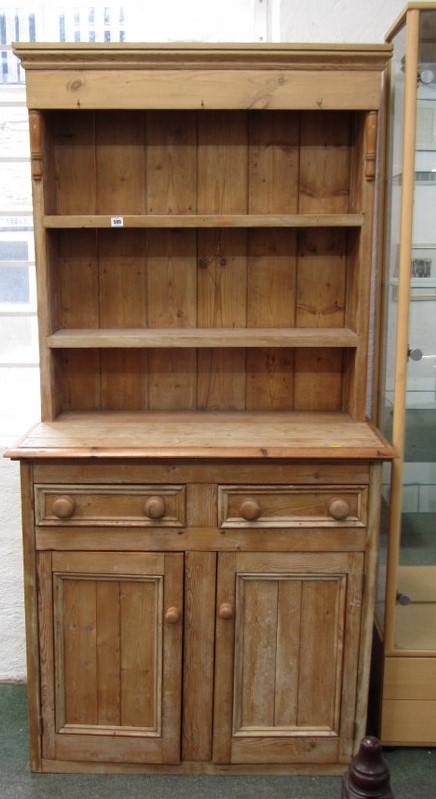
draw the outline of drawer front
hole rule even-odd
[[[185,485],[112,486],[98,485],[35,485],[35,500],[36,522],[37,526],[116,526],[161,527],[183,527],[185,523]]]
[[[219,523],[221,528],[266,527],[264,528],[309,527],[317,526],[326,527],[346,526],[362,527],[366,526],[367,510],[367,486],[324,486],[320,488],[282,485],[270,486],[219,486]]]

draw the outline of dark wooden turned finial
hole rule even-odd
[[[342,799],[394,799],[390,786],[390,777],[389,770],[382,756],[382,748],[378,738],[367,736],[361,740],[359,750],[351,762],[349,768],[342,781]]]

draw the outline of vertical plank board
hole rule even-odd
[[[129,230],[99,231],[99,310],[100,326],[110,328],[136,327],[143,328],[146,324],[146,276],[145,235],[143,231]],[[146,402],[146,385],[147,381],[146,354],[144,350],[102,350],[100,354],[101,364],[102,407],[106,409],[144,409]]]
[[[64,652],[63,671],[65,690],[65,724],[97,724],[98,719],[97,706],[97,668],[96,645],[96,581],[71,578],[62,578],[63,605],[55,608],[55,618],[62,618],[63,626],[63,646]]]
[[[247,212],[248,168],[248,150],[247,146],[248,132],[247,115],[243,112],[206,111],[198,114],[198,214],[243,214]]]
[[[185,556],[184,646],[184,667],[183,690],[184,701],[182,751],[182,759],[186,761],[211,761],[212,735],[215,614],[216,554],[212,552],[187,552]]]
[[[258,576],[251,578],[238,575],[237,582],[235,675],[235,696],[234,700],[235,714],[234,724],[236,730],[249,727],[271,728],[274,724],[275,683],[277,628],[278,580],[263,579]]]
[[[148,111],[146,125],[146,212],[152,214],[195,214],[197,209],[197,153],[196,149],[197,127],[196,112],[176,111],[164,111],[157,113]]]
[[[221,618],[219,612],[220,606],[224,603],[229,603],[234,612],[235,604],[235,589],[236,553],[228,553],[218,554],[216,636],[215,659],[214,713],[213,726],[213,762],[218,763],[231,763],[231,755],[232,721],[233,703],[234,637],[235,628],[234,616],[229,618]]]
[[[96,235],[94,231],[66,230],[59,235],[57,278],[58,282],[59,325],[65,328],[99,328],[98,280],[98,265]],[[62,400],[61,407],[65,410],[93,410],[100,407],[100,353],[96,350],[65,350],[57,355],[57,372],[62,388]]]
[[[342,353],[336,349],[330,348],[321,348],[316,350],[304,349],[295,349],[294,410],[313,411],[334,411],[341,410],[342,400],[341,382],[342,368]]]
[[[156,230],[148,234],[147,267],[147,314],[149,328],[173,328],[196,327],[197,317],[196,235],[192,230],[162,231]],[[197,376],[196,378],[197,352],[191,349],[182,349],[175,351],[159,349],[148,353],[149,376],[148,381],[148,403],[150,408],[159,410],[194,409],[196,404]]]
[[[305,644],[300,639],[300,626],[302,585],[301,580],[294,578],[288,578],[279,581],[277,632],[277,646],[275,690],[275,711],[274,722],[275,726],[295,726],[297,722],[300,646]]]
[[[99,328],[98,279],[97,241],[95,232],[91,230],[64,230],[59,235],[57,279],[59,302],[59,322],[61,328]]]
[[[340,327],[344,326],[346,278],[346,237],[344,231],[321,229],[314,231],[302,231],[299,236],[298,251],[296,324],[301,327]],[[295,409],[300,410],[340,410],[342,400],[342,385],[343,355],[340,349],[320,349],[316,351],[303,349],[295,351]]]
[[[158,679],[157,664],[160,659],[157,635],[158,607],[158,588],[159,578],[147,580],[124,580],[120,582],[121,692],[121,722],[122,726],[148,727],[156,731],[157,723]]]
[[[61,406],[64,411],[85,410],[97,410],[101,408],[100,385],[100,351],[95,349],[85,350],[66,349],[56,353],[59,373],[61,374],[62,396]]]
[[[300,663],[299,668],[299,696],[297,720],[299,727],[314,726],[335,729],[335,710],[337,670],[340,666],[337,648],[340,644],[338,640],[337,596],[340,580],[305,579],[302,590]]]
[[[299,236],[298,257],[296,322],[298,327],[342,327],[344,323],[345,309],[346,253],[346,234],[340,230],[321,229],[314,231],[302,231]]]
[[[299,129],[299,113],[276,111],[272,112],[260,111],[251,111],[249,115],[248,212],[252,214],[292,214],[298,211]]]
[[[198,232],[198,326],[207,328],[212,327],[246,327],[246,320],[247,265],[246,254],[246,232],[239,230],[222,230],[207,230]],[[246,381],[245,370],[245,351],[240,349],[230,350],[217,350],[201,349],[198,354],[198,407],[202,409],[244,409]]]
[[[77,112],[73,111],[63,111],[56,115],[54,126],[54,160],[56,177],[57,197],[55,213],[62,214],[92,214],[96,212],[95,137],[94,114],[88,111]]]
[[[162,762],[176,763],[180,762],[181,748],[182,675],[183,641],[183,583],[184,555],[180,553],[165,553],[164,558],[165,581],[164,586],[163,607],[165,611],[171,607],[177,608],[180,612],[180,618],[174,625],[165,620],[158,628],[158,634],[163,637],[163,658],[158,666],[163,674],[163,695],[160,704],[163,716],[162,724],[164,736],[162,742]]]
[[[295,323],[295,286],[296,274],[295,231],[285,230],[263,230],[248,231],[247,313],[247,327],[293,327]],[[247,350],[247,409],[264,410],[288,410],[292,409],[293,393],[293,373],[294,351],[288,348],[271,348],[251,349]]]
[[[348,112],[330,112],[305,112],[301,114],[301,143],[300,164],[299,213],[347,213],[349,208],[350,178],[350,116]]]
[[[145,177],[143,116],[141,112],[124,111],[123,113],[111,111],[99,111],[95,116],[96,138],[96,195],[97,213],[119,215],[145,213]]]
[[[371,592],[372,598],[368,597],[371,608],[364,607],[367,598],[362,596],[362,577],[364,554],[355,552],[348,555],[347,584],[341,585],[342,593],[338,601],[347,607],[343,619],[339,615],[339,624],[343,627],[340,631],[342,639],[342,650],[338,650],[338,656],[343,658],[343,666],[342,685],[339,681],[340,676],[338,673],[337,701],[341,703],[340,712],[340,735],[341,741],[339,753],[342,762],[347,762],[354,752],[366,730],[370,663],[373,626],[373,603],[376,591]],[[370,582],[376,579],[372,562],[369,566],[367,578]],[[359,658],[359,652],[364,654]]]
[[[96,597],[97,609],[97,661],[98,683],[97,689],[98,719],[98,724],[119,726],[121,722],[120,667],[120,587],[117,581],[102,581],[97,582],[97,593]]]

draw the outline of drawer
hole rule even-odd
[[[40,526],[120,526],[159,527],[183,527],[185,523],[185,485],[114,486],[110,485],[35,485],[35,502],[36,524]]]
[[[325,527],[346,526],[365,527],[367,512],[367,486],[324,486],[320,488],[282,485],[265,486],[244,485],[246,486],[219,486],[219,523],[221,528],[266,527],[306,527],[320,526]]]

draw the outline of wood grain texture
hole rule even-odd
[[[182,759],[189,762],[211,760],[212,750],[213,686],[214,670],[216,565],[216,553],[193,552],[185,554],[185,600],[184,665],[183,688],[184,703],[183,720]]]

